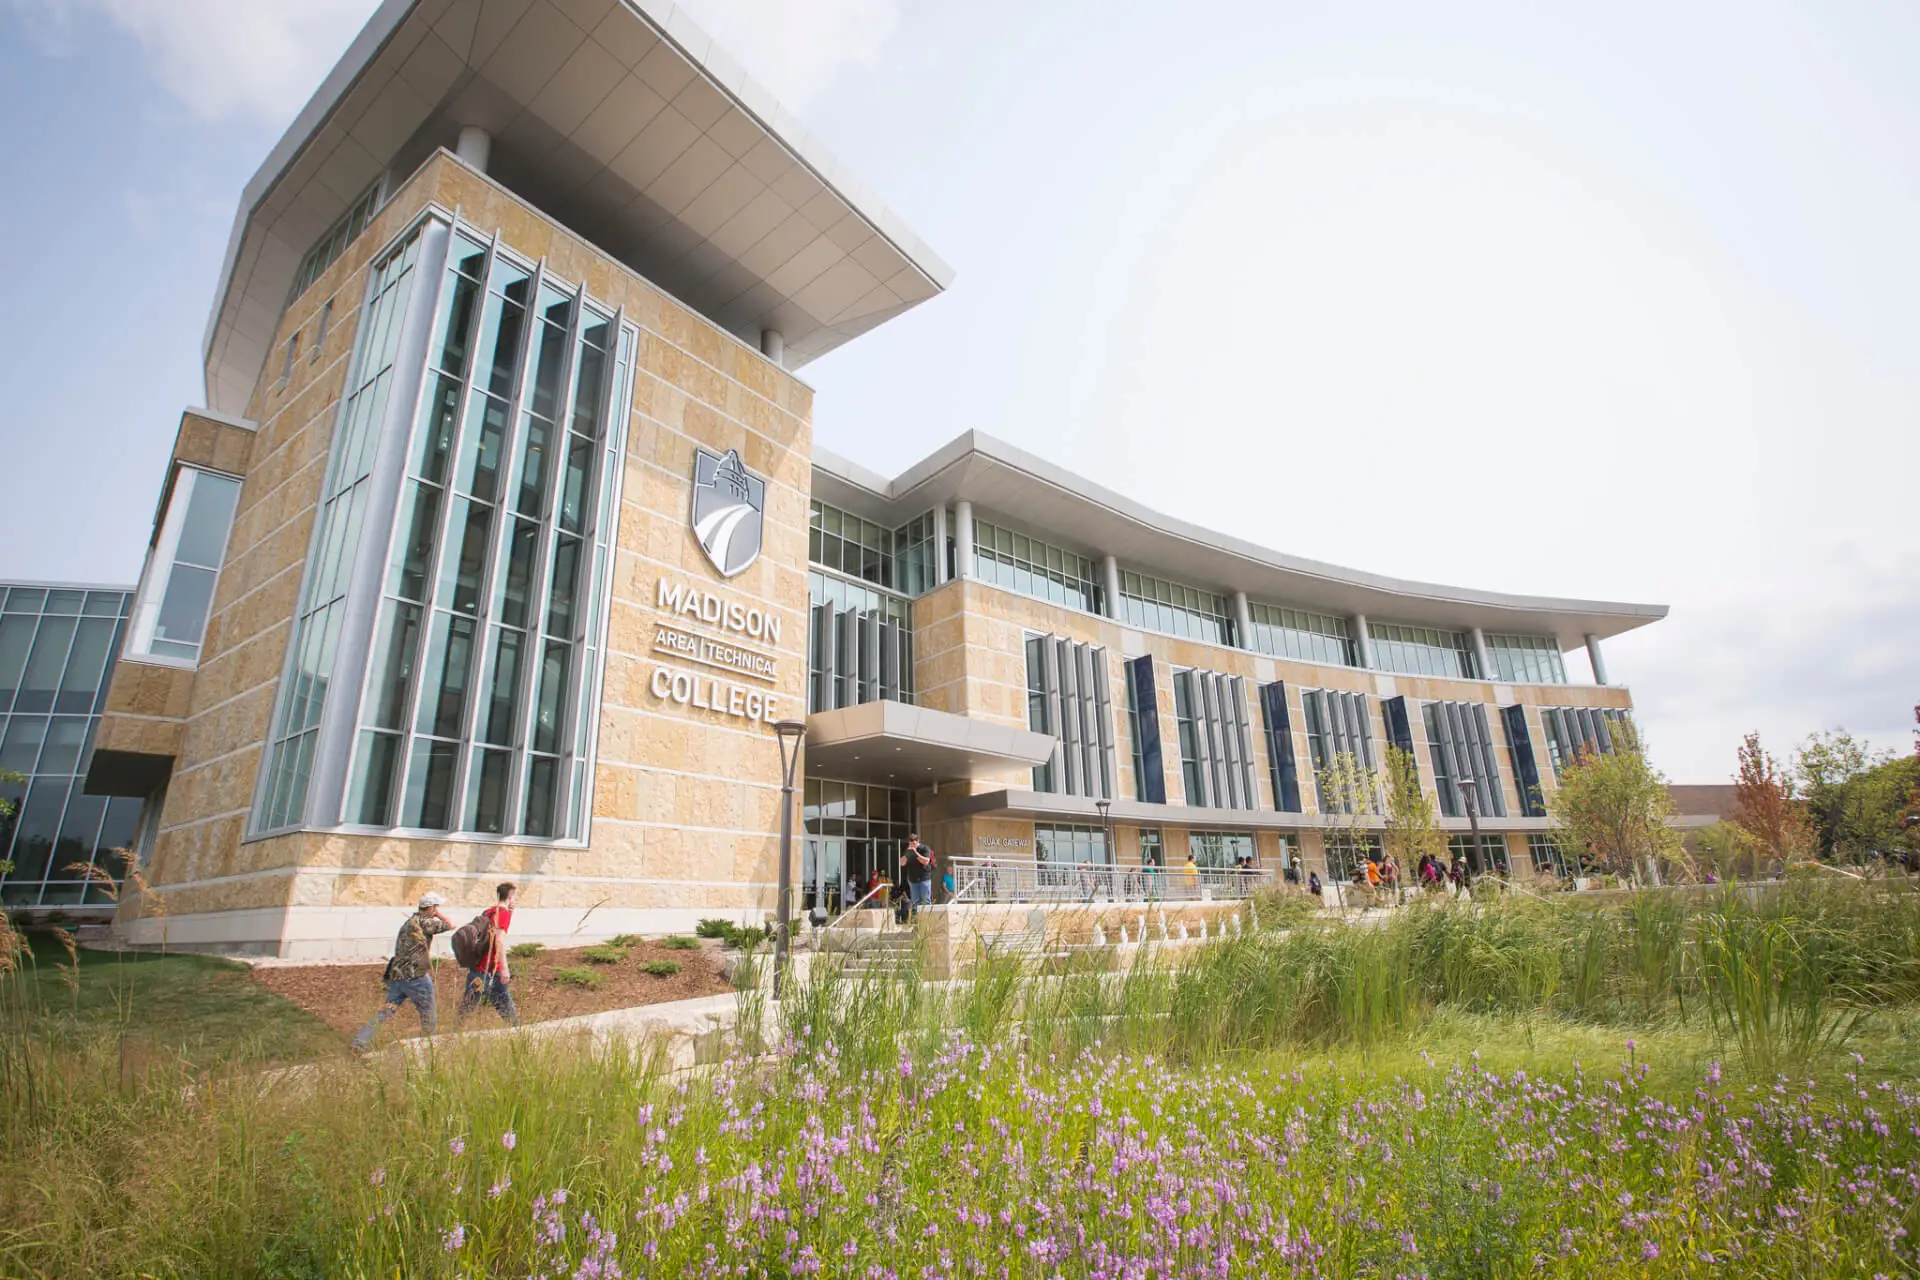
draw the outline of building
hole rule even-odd
[[[1296,560],[1173,521],[981,435],[966,436],[891,482],[814,450],[805,362],[940,293],[950,271],[677,10],[642,0],[388,0],[244,192],[207,332],[207,405],[182,415],[127,645],[115,667],[87,788],[145,804],[145,891],[124,902],[116,926],[130,941],[315,955],[380,953],[401,907],[429,888],[476,907],[504,877],[524,885],[517,933],[544,938],[687,927],[699,917],[758,915],[773,905],[781,808],[776,720],[806,716],[801,866],[805,902],[842,906],[916,823],[949,855],[1085,860],[1306,859],[1340,875],[1371,819],[1327,814],[1324,762],[1406,746],[1449,815],[1471,779],[1497,848],[1523,860],[1556,764],[1579,745],[1603,746],[1631,700],[1605,680],[1600,641],[1662,616],[1662,608],[1502,596],[1388,580]],[[1567,684],[1561,653],[1585,645],[1603,684]]]
[[[12,910],[109,908],[126,863],[116,852],[138,845],[141,799],[88,795],[83,786],[85,766],[106,701],[108,677],[133,607],[133,591],[124,587],[32,582],[0,582],[0,798],[12,811],[0,820],[0,905]]]

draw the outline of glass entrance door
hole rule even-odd
[[[836,915],[843,909],[844,842],[837,838],[808,837],[803,841],[801,873],[801,907],[803,911],[817,907]]]

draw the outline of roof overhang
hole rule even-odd
[[[1253,598],[1345,616],[1364,613],[1372,619],[1554,636],[1564,651],[1579,646],[1588,635],[1604,639],[1666,617],[1667,606],[1514,595],[1397,579],[1288,555],[1159,513],[1031,454],[979,432],[967,432],[891,481],[816,447],[814,455],[814,497],[895,527],[932,507],[967,499],[978,515],[1006,514],[1016,524],[1090,556],[1113,555],[1124,565],[1229,592],[1240,589]]]
[[[463,125],[484,127],[493,137],[489,175],[723,327],[756,344],[762,327],[782,332],[787,367],[796,368],[945,289],[952,271],[679,9],[666,0],[385,0],[249,182],[240,202],[204,342],[208,404],[228,414],[244,413],[301,259],[314,241],[384,173],[401,180],[440,147],[452,148]]]
[[[1051,736],[940,711],[881,700],[807,716],[806,767],[809,775],[898,786],[919,786],[942,782],[991,778],[1017,768],[1030,768],[1047,762],[1056,744]]]

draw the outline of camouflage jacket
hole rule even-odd
[[[410,915],[398,932],[388,976],[392,981],[406,981],[426,975],[429,970],[429,951],[432,938],[437,934],[448,931],[452,926],[438,916],[416,912]]]

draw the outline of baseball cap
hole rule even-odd
[[[441,894],[429,892],[419,899],[418,906],[422,909],[436,907],[445,904],[446,900]]]

